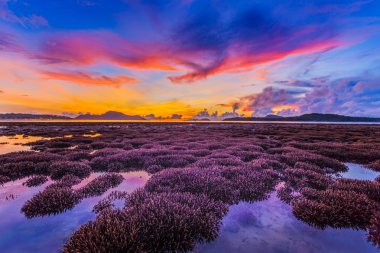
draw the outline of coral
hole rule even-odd
[[[293,214],[298,218],[309,224],[319,228],[325,228],[326,226],[330,226],[334,228],[345,228],[343,227],[358,229],[364,229],[369,225],[371,217],[375,209],[375,205],[368,199],[366,195],[357,193],[338,190],[327,190],[318,192],[315,200],[303,199],[296,201],[293,206]]]
[[[98,214],[102,213],[106,211],[110,211],[114,209],[115,208],[114,201],[117,200],[123,200],[125,205],[127,201],[127,199],[129,195],[127,192],[116,191],[112,191],[105,199],[100,200],[93,208],[93,212],[97,214]]]
[[[333,183],[333,181],[331,177],[312,171],[308,170],[300,169],[285,169],[283,175],[283,179],[293,187],[296,189],[299,189],[305,187],[309,187],[317,189],[322,190],[326,189],[329,185]]]
[[[168,169],[155,174],[149,179],[145,186],[145,189],[150,192],[184,192],[196,194],[206,194],[209,198],[226,202],[236,202],[236,198],[237,192],[232,188],[232,184],[225,178],[221,175],[221,171],[217,169],[184,168],[186,169]]]
[[[292,188],[287,185],[285,185],[285,186],[277,190],[277,194],[278,198],[285,202],[285,203],[290,204],[294,201],[297,200],[297,196],[295,196],[294,197]]]
[[[302,162],[311,164],[319,167],[323,169],[326,168],[330,168],[336,171],[336,172],[347,171],[347,167],[343,164],[337,160],[320,155],[297,149],[288,147],[285,148],[277,149],[276,152],[283,152],[275,156],[282,162],[290,166],[294,166],[298,162]]]
[[[280,199],[292,205],[294,212],[301,220],[318,227],[349,227],[357,229],[368,228],[370,241],[377,242],[376,218],[380,215],[373,213],[380,207],[379,195],[380,177],[372,181],[341,179],[334,174],[348,170],[342,162],[356,162],[378,171],[380,157],[380,133],[378,126],[356,125],[272,124],[198,124],[154,123],[150,124],[130,123],[126,124],[118,123],[7,123],[7,128],[0,128],[0,135],[13,136],[17,134],[46,136],[50,138],[26,144],[33,150],[39,151],[18,152],[0,155],[0,184],[22,178],[51,176],[56,181],[34,197],[35,201],[24,208],[35,216],[59,212],[75,205],[69,201],[102,194],[110,188],[119,184],[121,179],[119,175],[99,177],[80,189],[75,191],[70,188],[92,172],[125,172],[143,170],[153,174],[144,189],[130,195],[110,194],[93,208],[97,215],[97,219],[79,229],[65,247],[66,252],[118,252],[167,252],[192,250],[193,244],[214,238],[222,217],[227,209],[226,205],[246,201],[251,202],[265,199],[275,188]],[[96,138],[90,138],[84,134],[101,133]],[[65,199],[57,197],[65,194],[72,197]],[[212,208],[205,210],[206,206],[216,206],[222,210]],[[51,199],[58,207],[49,207]],[[123,208],[117,209],[122,202],[127,202]]]
[[[22,184],[25,185],[29,187],[33,187],[41,185],[48,181],[48,178],[45,176],[34,176],[30,178],[25,182]]]
[[[96,178],[86,185],[78,190],[78,193],[83,197],[87,197],[98,196],[102,194],[108,190],[109,189],[118,186],[124,179],[121,175],[117,174],[106,174],[100,176]]]
[[[78,162],[62,161],[60,162],[56,162],[52,164],[51,164],[50,168],[51,174],[51,178],[55,180],[61,179],[63,176],[68,175],[72,175],[76,176],[80,178],[84,178],[90,175],[91,171],[91,167],[85,163],[83,162]]]
[[[217,236],[222,217],[226,214],[227,208],[224,204],[210,200],[204,195],[194,195],[187,193],[166,193],[162,194],[152,193],[147,193],[144,191],[138,191],[129,196],[128,205],[125,209],[106,211],[100,214],[96,220],[80,227],[72,236],[64,247],[63,251],[67,253],[72,252],[178,252],[184,252],[192,250],[197,242],[199,243],[212,240]]]
[[[11,178],[7,176],[0,175],[0,186],[5,183],[11,181]]]
[[[125,151],[116,154],[102,157],[97,157],[91,160],[90,165],[95,171],[107,171],[112,172],[127,171],[138,170],[144,168],[145,161],[141,154],[137,152],[131,151]]]
[[[163,155],[154,157],[147,163],[146,163],[149,167],[149,165],[153,165],[160,166],[164,168],[182,168],[196,161],[195,157],[191,155],[183,155],[177,154],[175,155]]]
[[[374,161],[368,164],[367,167],[373,170],[380,172],[380,160],[375,160],[377,161]]]
[[[81,181],[82,180],[78,177],[71,174],[69,174],[64,176],[59,180],[54,183],[54,184],[47,186],[50,187],[69,187],[69,188],[75,185],[80,183]]]
[[[344,190],[350,192],[354,192],[367,195],[368,198],[372,200],[376,201],[380,203],[380,184],[377,183],[373,181],[367,180],[345,179],[339,179],[335,184],[331,185],[331,187],[330,188],[338,190]]]
[[[251,201],[264,199],[267,195],[274,187],[277,176],[273,170],[255,171],[249,168],[230,168],[226,167],[221,169],[213,168],[204,169],[200,168],[173,169],[165,170],[153,175],[148,181],[145,187],[146,190],[152,192],[187,192],[195,194],[205,194],[210,198],[228,203],[236,203],[241,200]]]
[[[368,228],[368,232],[367,236],[368,240],[372,242],[376,247],[380,248],[380,211],[377,211],[372,217],[370,222],[370,226]]]
[[[64,156],[70,161],[76,161],[89,160],[91,159],[91,155],[88,152],[84,151],[75,151],[67,154]]]
[[[47,215],[56,214],[72,208],[80,201],[79,195],[75,193],[72,189],[65,187],[47,187],[44,191],[40,192],[34,196],[24,204],[21,210],[27,218],[32,218],[38,216],[43,216]]]

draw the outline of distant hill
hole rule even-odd
[[[265,117],[250,117],[228,118],[223,121],[284,121],[307,122],[380,122],[380,118],[360,117],[356,117],[346,116],[334,114],[328,114],[312,113],[310,114],[306,114],[298,116],[290,117],[284,117],[272,115],[269,115]]]
[[[0,120],[63,120],[70,119],[69,117],[63,116],[54,115],[44,114],[35,114],[15,113],[6,113],[4,114],[0,114]]]
[[[77,120],[144,120],[146,119],[142,117],[137,115],[127,115],[120,112],[112,111],[108,111],[108,112],[98,115],[88,114],[84,114],[80,115],[75,118]]]
[[[200,119],[192,119],[189,121],[212,121],[208,118],[202,118]]]
[[[280,116],[271,114],[264,117],[266,118],[269,119],[267,118],[274,119],[279,119],[283,117]]]

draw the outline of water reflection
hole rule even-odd
[[[27,151],[31,150],[31,146],[24,146],[24,144],[26,144],[30,142],[38,141],[40,140],[47,139],[49,138],[45,138],[37,136],[30,136],[17,135],[13,136],[0,136],[0,155],[5,154],[11,152],[23,151]]]
[[[348,253],[373,253],[378,252],[376,248],[366,241],[365,236],[365,231],[358,231],[350,229],[332,229],[330,228],[323,230],[316,229],[296,219],[292,214],[290,206],[280,201],[274,193],[268,200],[251,204],[245,202],[231,206],[228,214],[223,220],[223,225],[221,229],[220,236],[214,241],[210,243],[202,245],[198,245],[194,252],[211,253],[229,253],[233,252],[246,253],[283,253],[287,252],[292,253],[339,253],[343,252]]]
[[[343,178],[347,178],[363,180],[374,180],[378,175],[379,177],[380,173],[370,169],[364,167],[363,165],[350,163],[346,163],[346,164],[349,169],[347,172],[343,173],[341,173],[341,175]]]
[[[81,136],[86,137],[93,138],[101,136],[103,134],[97,133],[93,133],[89,134],[84,134]]]
[[[38,187],[28,188],[22,185],[25,179],[5,184],[0,189],[1,204],[0,205],[0,229],[0,252],[6,253],[33,252],[45,253],[59,252],[65,241],[80,225],[95,219],[95,215],[92,211],[93,206],[108,195],[115,190],[131,192],[140,187],[144,186],[149,177],[147,173],[143,171],[136,171],[138,172],[121,173],[125,179],[118,187],[109,190],[101,196],[89,198],[85,199],[72,209],[61,214],[53,216],[41,217],[30,219],[26,219],[20,210],[24,202],[47,186],[50,182]],[[4,199],[10,194],[16,195],[15,200],[8,200]],[[100,174],[95,174],[90,177],[94,178]],[[84,185],[90,181],[87,180],[81,184]]]

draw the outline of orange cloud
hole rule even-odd
[[[295,104],[293,105],[280,105],[273,107],[272,108],[272,112],[275,114],[277,114],[283,111],[287,111],[288,110],[293,111],[297,111],[299,110],[299,106]]]
[[[134,78],[128,76],[122,75],[118,75],[113,77],[104,75],[92,74],[79,71],[75,72],[59,72],[45,71],[41,73],[43,74],[44,78],[49,79],[67,81],[76,84],[94,86],[110,86],[119,87],[125,84],[136,84],[140,82]]]
[[[59,34],[45,39],[48,41],[38,52],[33,55],[33,58],[37,59],[49,64],[60,64],[77,66],[82,65],[87,66],[103,62],[110,62],[117,65],[130,68],[141,69],[149,69],[169,71],[174,71],[178,69],[173,64],[176,60],[168,51],[164,46],[156,43],[146,43],[140,44],[132,43],[125,39],[113,33],[104,31],[90,32],[83,32],[77,33],[73,32],[66,34]]]
[[[247,72],[252,70],[256,66],[262,64],[269,63],[275,61],[281,60],[287,57],[305,54],[309,54],[331,49],[343,45],[343,42],[336,40],[328,40],[330,41],[314,42],[292,50],[281,52],[267,52],[250,54],[244,55],[244,52],[232,53],[229,55],[234,55],[236,56],[231,56],[218,63],[217,65],[208,69],[201,71],[197,71],[189,73],[179,76],[171,76],[167,78],[174,83],[181,83],[192,82],[207,78],[208,76],[217,74],[225,72],[230,73],[234,73]],[[265,78],[265,72],[263,72],[257,78]]]

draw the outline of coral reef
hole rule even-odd
[[[106,174],[98,177],[93,180],[83,187],[78,190],[78,193],[83,197],[87,197],[98,196],[102,194],[108,190],[109,189],[118,186],[124,179],[121,175],[117,174]]]
[[[125,206],[127,201],[128,196],[129,196],[127,192],[116,191],[112,191],[105,199],[100,200],[93,208],[93,212],[97,214],[107,211],[111,211],[112,210],[115,208],[114,202],[117,200],[122,200],[124,203]]]
[[[293,206],[293,213],[296,217],[309,224],[319,228],[324,228],[328,226],[335,228],[340,228],[349,227],[357,229],[365,229],[370,224],[370,220],[372,215],[376,209],[376,205],[370,201],[366,195],[353,192],[338,190],[326,190],[317,192],[312,200],[307,198],[296,201]]]
[[[29,187],[33,187],[41,185],[48,181],[48,178],[45,176],[34,176],[30,178],[25,182],[22,184],[25,185]]]
[[[368,232],[367,237],[369,241],[373,242],[374,245],[380,249],[380,213],[378,210],[372,217],[370,222],[370,226],[368,228]]]
[[[66,187],[47,187],[44,191],[40,192],[34,196],[24,204],[21,210],[27,218],[31,218],[39,216],[43,216],[47,215],[56,214],[72,208],[80,201],[79,195],[71,189]]]
[[[96,220],[80,227],[72,236],[64,247],[64,252],[109,252],[111,248],[113,252],[186,252],[193,249],[196,243],[208,241],[213,239],[217,236],[222,217],[227,213],[227,206],[219,202],[211,200],[203,195],[195,195],[188,193],[148,193],[140,189],[128,198],[128,204],[126,209],[106,211],[100,214]]]
[[[64,250],[68,252],[179,252],[192,250],[195,243],[211,240],[217,236],[221,220],[229,205],[244,201],[251,202],[263,200],[276,189],[280,199],[292,206],[294,215],[301,220],[316,227],[367,229],[369,240],[379,245],[378,235],[380,195],[380,177],[372,181],[339,178],[338,173],[347,171],[346,162],[359,163],[379,172],[380,150],[380,132],[378,126],[356,125],[270,124],[200,124],[150,123],[105,123],[3,123],[8,127],[0,129],[0,136],[25,135],[43,136],[48,138],[26,144],[33,150],[0,155],[0,185],[18,179],[29,178],[25,184],[31,186],[43,183],[49,176],[55,181],[26,202],[22,210],[28,218],[54,214],[73,208],[82,198],[100,195],[122,183],[123,177],[116,173],[144,170],[152,174],[144,188],[134,193],[113,192],[98,203],[93,210],[97,215],[96,220],[82,226],[67,243]],[[80,188],[74,186],[94,172],[106,173]]]
[[[85,163],[81,162],[59,161],[61,162],[54,162],[54,163],[50,165],[51,177],[52,179],[56,180],[60,179],[66,175],[72,175],[76,176],[80,178],[84,178],[89,176],[91,172],[91,167]]]

